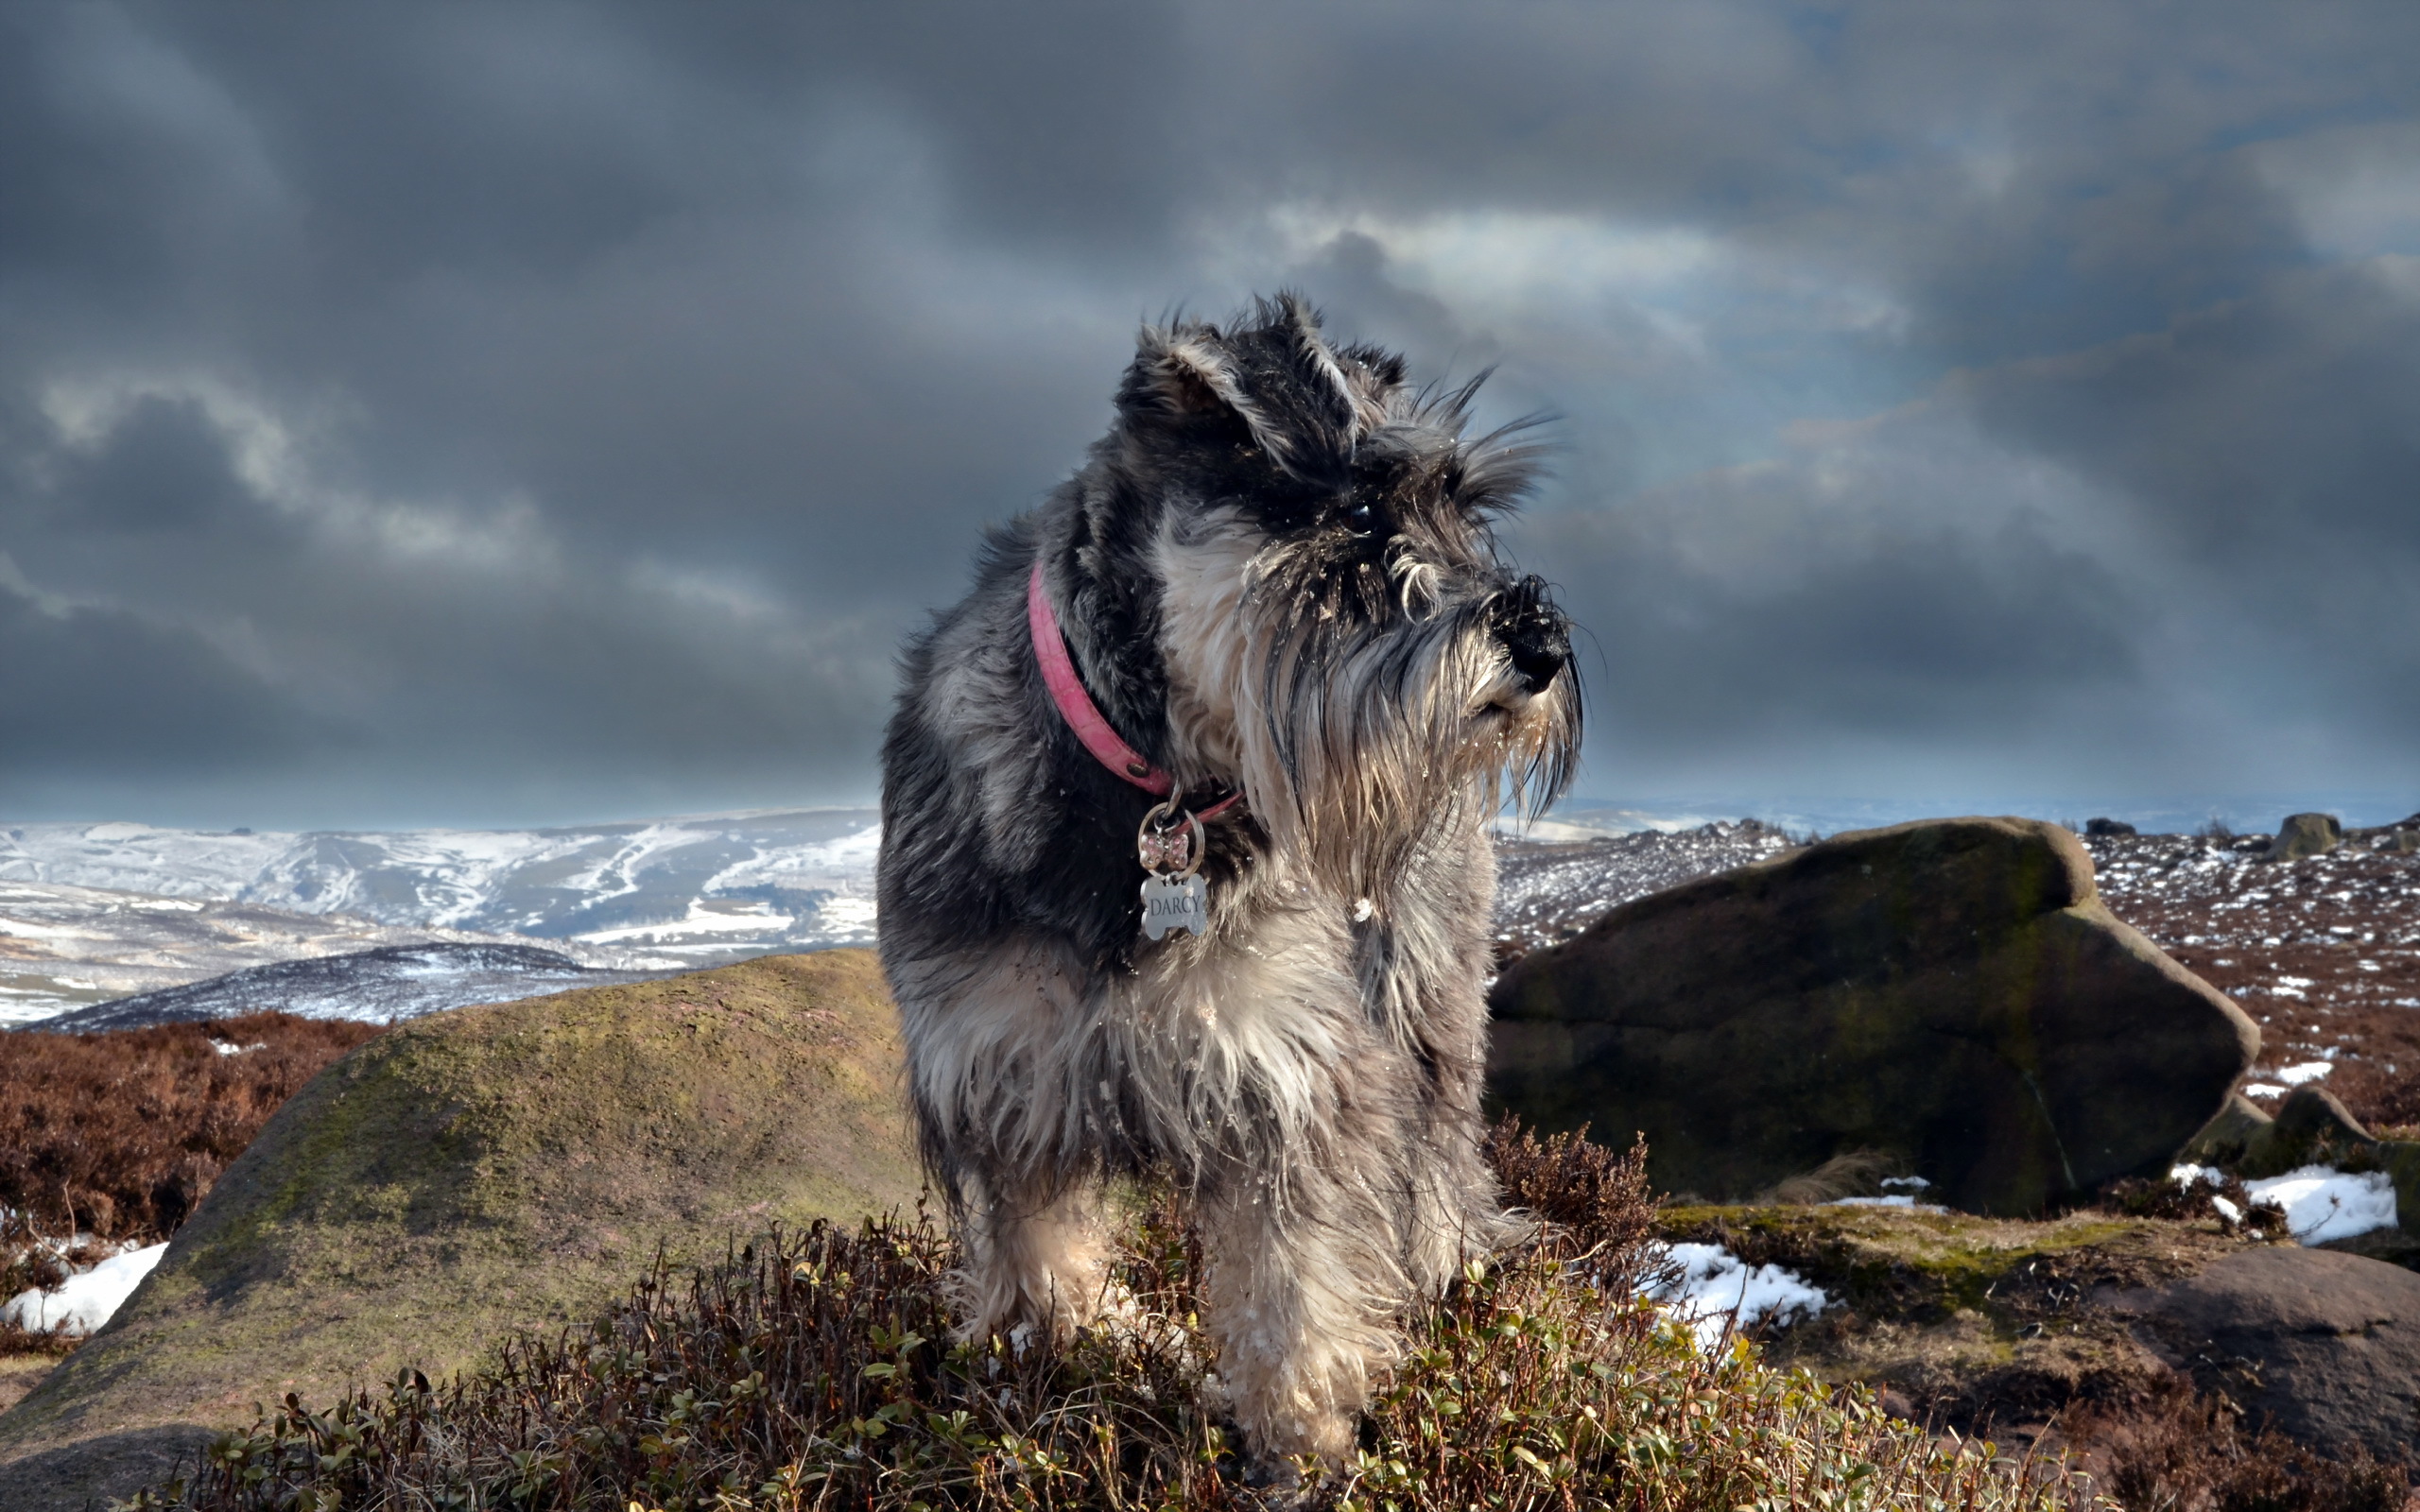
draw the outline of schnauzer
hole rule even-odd
[[[1118,1174],[1169,1173],[1188,1195],[1206,1254],[1205,1319],[1230,1404],[1257,1468],[1281,1474],[1289,1455],[1346,1458],[1374,1376],[1397,1356],[1399,1312],[1513,1231],[1478,1148],[1494,864],[1487,825],[1509,797],[1541,810],[1568,782],[1582,726],[1566,622],[1537,577],[1516,576],[1499,557],[1490,525],[1527,492],[1536,454],[1507,432],[1465,436],[1474,389],[1412,389],[1397,354],[1323,340],[1316,312],[1286,294],[1226,327],[1194,320],[1143,331],[1108,434],[1047,502],[988,537],[970,594],[910,642],[884,754],[879,949],[901,1010],[922,1146],[963,1243],[967,1334],[1070,1332],[1105,1305],[1100,1184]]]

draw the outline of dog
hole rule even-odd
[[[1568,784],[1582,725],[1567,623],[1543,582],[1505,564],[1491,527],[1530,491],[1540,454],[1520,426],[1468,435],[1476,387],[1413,388],[1399,355],[1324,338],[1316,311],[1286,293],[1223,325],[1189,319],[1146,328],[1116,392],[1114,425],[1046,503],[987,536],[969,594],[910,641],[884,747],[879,951],[900,1009],[921,1150],[962,1245],[966,1335],[1070,1334],[1105,1306],[1101,1184],[1120,1175],[1165,1173],[1184,1192],[1205,1255],[1203,1325],[1254,1472],[1281,1475],[1299,1455],[1344,1463],[1374,1382],[1399,1355],[1401,1311],[1517,1231],[1479,1150],[1494,860],[1487,827],[1509,800],[1539,813]]]

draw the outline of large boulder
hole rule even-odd
[[[0,1505],[18,1512],[127,1495],[220,1429],[250,1422],[253,1405],[293,1390],[319,1400],[412,1366],[437,1377],[473,1363],[508,1330],[579,1323],[634,1280],[663,1246],[677,1263],[718,1254],[733,1236],[825,1216],[848,1218],[914,1201],[922,1187],[904,1105],[895,1012],[869,952],[841,951],[768,958],[679,977],[443,1013],[393,1029],[330,1067],[284,1107],[225,1174],[118,1315],[0,1420]]]
[[[2342,1457],[2361,1447],[2383,1458],[2404,1458],[2420,1447],[2420,1274],[2361,1256],[2283,1246],[2250,1249],[2221,1259],[2198,1274],[2159,1288],[2114,1294],[2108,1303],[2136,1319],[2136,1334],[2204,1389],[2224,1392],[2247,1410],[2255,1423],[2267,1419],[2291,1439]]]
[[[2278,833],[2271,842],[2263,857],[2267,861],[2292,861],[2328,853],[2342,846],[2343,835],[2341,822],[2335,816],[2319,813],[2303,813],[2288,816],[2282,823]]]
[[[1600,1139],[1647,1135],[1656,1185],[1711,1199],[1745,1198],[1841,1156],[1862,1153],[1900,1164],[1934,1183],[1927,1195],[1977,1213],[2031,1214],[2118,1177],[2155,1175],[2216,1113],[2259,1048],[2259,1030],[2223,995],[2179,966],[2099,904],[2083,846],[2061,827],[2016,818],[1962,818],[1855,833],[1624,905],[1567,944],[1533,953],[1510,967],[1493,989],[1492,1093],[1507,1108],[1549,1130],[1591,1124]]]

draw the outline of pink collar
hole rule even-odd
[[[1043,564],[1037,558],[1028,579],[1028,615],[1030,637],[1044,679],[1060,713],[1086,749],[1110,771],[1146,792],[1160,798],[1170,797],[1174,784],[1170,775],[1132,748],[1115,732],[1092,700],[1073,664],[1046,589]],[[1241,800],[1240,791],[1196,816],[1204,821],[1218,816]]]

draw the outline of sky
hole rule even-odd
[[[2063,811],[2328,806],[2367,823],[2420,809],[2420,9],[2406,3],[1415,3],[243,5],[21,4],[0,8],[0,816],[231,827],[521,825],[871,799],[900,638],[961,592],[979,530],[1034,505],[1081,459],[1143,322],[1293,286],[1324,309],[1330,333],[1399,348],[1419,377],[1455,382],[1492,367],[1482,419],[1550,415],[1553,475],[1505,541],[1578,620],[1591,725],[1578,794],[1609,804]]]

